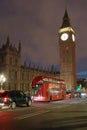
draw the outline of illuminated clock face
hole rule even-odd
[[[76,35],[72,34],[72,39],[74,43],[75,40],[75,36]]]
[[[67,33],[63,33],[61,36],[61,40],[63,40],[64,41],[68,39],[68,34]]]

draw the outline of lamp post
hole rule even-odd
[[[5,76],[2,74],[1,73],[0,78],[1,90],[3,89],[3,84],[6,80]]]

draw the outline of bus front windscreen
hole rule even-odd
[[[40,84],[36,84],[32,87],[34,94],[35,95],[37,91],[41,86]]]

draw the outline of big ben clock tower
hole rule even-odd
[[[75,65],[76,67],[75,60],[75,32],[70,23],[70,20],[68,16],[67,10],[65,10],[65,14],[64,14],[62,26],[60,28],[58,32],[59,40],[59,47],[60,55],[59,53],[60,61],[60,78],[64,79],[66,84],[69,89],[73,89],[73,88],[76,84],[76,69]]]

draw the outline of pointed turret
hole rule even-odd
[[[10,39],[8,35],[7,38],[6,44],[8,47],[10,43]]]
[[[61,28],[63,28],[71,26],[70,24],[70,20],[66,9],[65,12],[63,19],[63,22]]]
[[[19,45],[18,50],[20,54],[21,52],[21,42],[19,40]]]

